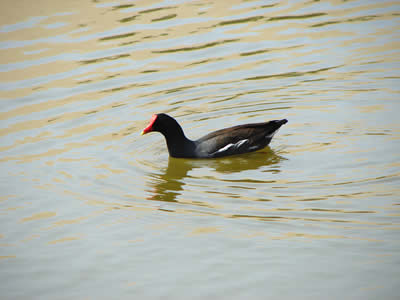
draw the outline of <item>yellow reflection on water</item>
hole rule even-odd
[[[75,219],[67,219],[61,220],[54,222],[52,226],[47,229],[49,229],[55,227],[57,227],[67,225],[75,224],[80,223],[85,220],[89,218],[90,217],[79,217]]]
[[[221,231],[221,228],[217,227],[199,227],[191,231],[189,235],[193,236],[196,235],[206,234],[215,233]]]
[[[368,113],[380,111],[385,109],[385,106],[383,105],[369,105],[365,106],[361,106],[359,107],[360,111],[364,113]]]
[[[0,259],[5,259],[16,258],[16,256],[14,255],[9,255],[7,256],[0,256]]]
[[[55,244],[67,242],[81,239],[81,237],[73,236],[67,236],[69,237],[65,237],[60,239],[53,240],[48,242],[48,244]]]
[[[52,212],[48,211],[50,212],[44,212],[36,213],[29,217],[26,217],[20,220],[20,222],[25,222],[38,220],[45,219],[53,217],[57,215],[56,212]]]
[[[380,240],[368,238],[352,237],[348,236],[336,235],[324,235],[314,234],[304,233],[292,232],[288,232],[281,235],[271,237],[271,239],[275,239],[280,240],[286,239],[301,238],[313,240],[318,239],[345,239],[360,240],[372,242],[383,242]]]

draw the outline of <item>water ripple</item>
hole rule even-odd
[[[4,289],[4,298],[55,298],[56,291],[63,290],[69,299],[87,290],[86,298],[123,296],[134,292],[148,298],[160,298],[168,294],[191,298],[194,281],[208,289],[196,288],[200,297],[230,297],[253,298],[265,292],[265,281],[271,282],[268,295],[289,298],[306,295],[326,296],[326,289],[320,290],[321,278],[336,278],[334,285],[323,283],[333,299],[352,294],[353,298],[392,296],[398,273],[397,265],[400,193],[398,101],[399,89],[398,4],[390,1],[296,2],[235,1],[231,3],[177,0],[164,2],[81,2],[79,8],[70,3],[39,3],[26,7],[3,2],[0,26],[0,186],[1,240],[2,280],[9,288]],[[285,118],[289,121],[262,152],[211,160],[169,159],[164,139],[159,133],[139,136],[152,114],[164,112],[176,117],[189,138],[196,139],[214,130],[239,124]],[[97,285],[112,287],[106,291],[86,282],[95,272]],[[105,270],[119,270],[113,285]],[[193,274],[193,256],[204,268]],[[382,288],[366,292],[372,280]],[[244,272],[253,274],[250,281],[236,276]],[[145,271],[133,276],[129,264]],[[272,259],[266,261],[265,246]],[[210,276],[217,262],[218,272]],[[72,288],[79,281],[79,291]]]

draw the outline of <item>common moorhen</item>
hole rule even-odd
[[[287,123],[287,119],[277,120],[273,120],[268,122],[239,125],[215,131],[208,134],[195,141],[188,139],[185,135],[181,127],[175,119],[163,113],[153,115],[148,126],[142,131],[142,135],[153,131],[157,131],[164,135],[170,156],[178,158],[213,158],[256,151],[266,147],[270,142],[272,138],[281,126]]]

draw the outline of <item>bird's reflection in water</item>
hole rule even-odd
[[[273,167],[272,171],[279,172],[279,161],[286,159],[279,155],[269,148],[268,147],[261,152],[248,153],[242,155],[226,157],[218,159],[179,159],[170,157],[169,159],[167,168],[160,174],[152,174],[152,176],[155,180],[149,185],[153,186],[151,190],[152,196],[147,199],[152,200],[171,202],[177,202],[176,197],[181,194],[185,184],[185,178],[189,178],[192,177],[188,173],[194,169],[201,168],[212,168],[217,172],[226,174],[239,172],[249,170],[255,170],[267,167]]]

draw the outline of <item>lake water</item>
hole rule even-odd
[[[1,1],[0,42],[0,285],[2,299],[396,299],[400,292],[400,3],[396,1],[132,1],[8,1]],[[153,113],[165,112],[177,118],[190,138],[195,139],[211,131],[239,124],[287,118],[289,122],[279,131],[266,151],[212,160],[169,159],[163,136],[155,133],[139,136]]]

